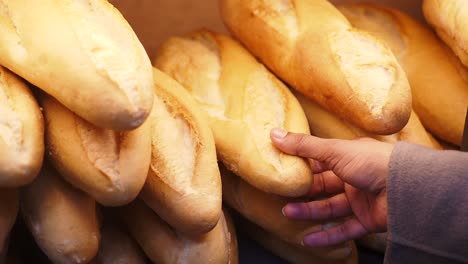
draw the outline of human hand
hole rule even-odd
[[[289,133],[280,129],[272,129],[271,134],[272,142],[278,149],[288,154],[313,159],[314,183],[309,193],[311,197],[317,197],[335,195],[330,198],[303,203],[290,203],[283,208],[283,214],[291,219],[329,220],[338,218],[349,217],[344,223],[330,229],[308,234],[304,238],[304,244],[313,247],[330,246],[361,237],[372,232],[385,232],[387,227],[387,194],[386,187],[389,168],[388,167],[390,158],[394,145],[367,138],[352,140],[324,139],[302,134]]]

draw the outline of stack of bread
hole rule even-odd
[[[440,149],[439,139],[453,146],[461,144],[468,99],[465,41],[455,29],[464,15],[451,16],[461,1],[446,6],[443,1],[425,0],[424,11],[430,24],[455,53],[445,46],[430,29],[399,11],[372,5],[345,5],[337,7],[325,0],[220,0],[220,12],[233,37],[206,30],[198,30],[184,36],[170,38],[159,49],[152,65],[143,45],[119,11],[106,1],[44,0],[32,9],[28,0],[0,0],[0,189],[0,264],[6,259],[10,231],[17,219],[18,212],[40,248],[52,263],[146,263],[147,259],[157,263],[238,263],[235,227],[221,202],[230,207],[242,229],[270,251],[293,263],[357,263],[357,250],[353,242],[315,250],[302,245],[303,234],[333,227],[345,219],[326,221],[294,221],[282,215],[281,210],[288,202],[312,200],[307,194],[314,183],[310,160],[284,154],[273,146],[269,136],[272,128],[330,138],[351,139],[369,137],[392,143],[402,140]],[[385,245],[377,239],[377,248]],[[376,241],[374,236],[365,241]]]

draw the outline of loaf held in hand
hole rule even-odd
[[[143,187],[148,173],[151,153],[151,142],[150,127],[148,121],[135,130],[124,132],[119,132],[94,126],[67,109],[52,97],[45,95],[41,98],[46,121],[46,141],[47,155],[54,166],[65,179],[73,185],[89,194],[100,203],[107,206],[117,206],[126,204],[135,199]]]
[[[152,100],[152,87],[153,83],[150,60],[134,32],[119,12],[105,0],[85,1],[59,0],[45,0],[31,8],[31,2],[26,0],[2,0],[0,6],[0,44],[0,63],[22,77],[45,91],[81,117],[97,126],[121,130],[127,130],[135,128],[142,124],[151,110]]]
[[[44,127],[43,116],[35,99],[25,83],[7,69],[0,66],[0,187],[17,187],[25,185],[31,182],[38,174],[43,161],[44,151]]]
[[[287,242],[306,249],[302,243],[304,235],[313,232],[319,231],[325,228],[332,227],[334,223],[328,223],[316,221],[295,220],[291,220],[282,214],[282,209],[288,202],[288,200],[279,196],[265,193],[253,187],[231,172],[227,170],[224,166],[220,165],[220,169],[222,177],[223,195],[223,199],[230,207],[234,209],[247,219],[267,230]],[[353,241],[338,246],[322,248],[307,248],[310,253],[318,257],[329,259],[342,259],[347,258],[351,254]]]
[[[430,30],[409,16],[397,10],[370,5],[360,4],[339,7],[340,11],[344,14],[355,27],[372,33],[387,43],[397,57],[407,74],[411,86],[414,110],[418,115],[425,127],[431,132],[442,139],[456,145],[460,145],[462,140],[466,111],[468,107],[468,72],[452,53],[445,47]],[[457,1],[445,1],[452,3]]]
[[[307,162],[300,158],[282,153],[273,146],[270,137],[270,129],[277,127],[300,133],[309,133],[307,120],[300,105],[285,85],[274,76],[239,44],[227,36],[206,31],[198,31],[186,37],[174,37],[165,42],[154,62],[155,66],[171,76],[185,87],[209,116],[219,159],[229,168],[251,184],[266,192],[287,196],[300,196],[306,193],[312,182],[312,176]]]
[[[227,226],[223,215],[216,226],[216,227],[206,234],[190,237],[184,235],[173,229],[141,201],[138,199],[121,209],[120,214],[130,233],[140,245],[148,257],[155,263],[167,264],[198,263],[215,264],[228,263],[229,259],[230,240]]]
[[[40,173],[33,183],[21,190],[20,199],[21,212],[24,220],[27,226],[31,232],[37,244],[53,263],[61,264],[80,263],[87,263],[96,255],[99,247],[100,234],[98,221],[96,213],[96,202],[87,195],[65,182],[58,173],[45,163]]]
[[[231,32],[257,57],[276,74],[296,89],[328,110],[369,132],[377,134],[392,134],[402,129],[409,119],[411,108],[411,93],[405,73],[388,47],[374,36],[354,28],[338,10],[326,0],[221,0],[221,11],[224,22]]]
[[[155,104],[148,120],[151,127],[152,149],[151,164],[147,179],[140,196],[156,213],[176,230],[188,234],[198,234],[207,232],[216,226],[221,215],[221,208],[222,200],[220,175],[217,163],[216,150],[213,137],[207,116],[187,91],[179,84],[161,71],[154,69],[155,83]]]
[[[465,66],[468,66],[468,25],[466,22],[468,18],[468,11],[465,0],[424,0],[423,5],[423,13],[428,23],[434,28],[438,35],[453,51]]]

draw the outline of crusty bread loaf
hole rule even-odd
[[[18,187],[30,183],[38,173],[42,164],[44,153],[44,126],[42,114],[36,101],[25,83],[7,69],[0,66],[0,186],[5,187]]]
[[[328,223],[315,221],[295,220],[290,220],[282,214],[282,209],[290,200],[274,195],[265,193],[253,187],[235,175],[220,164],[220,169],[222,177],[223,195],[224,202],[234,209],[247,219],[267,230],[283,240],[301,247],[305,248],[302,243],[304,235],[324,229],[333,226],[333,223]],[[307,249],[311,254],[328,259],[343,259],[347,257],[351,254],[352,246],[351,242],[337,246],[324,248]]]
[[[413,100],[413,107],[425,127],[432,133],[446,141],[459,145],[461,144],[466,111],[468,107],[468,72],[443,44],[437,38],[432,32],[414,19],[395,9],[384,8],[373,5],[348,5],[339,8],[355,27],[369,31],[386,42],[397,57],[406,72],[411,85]],[[445,1],[449,3],[458,1]]]
[[[313,135],[324,138],[333,138],[350,140],[362,137],[371,137],[384,142],[395,143],[402,140],[438,149],[442,149],[441,145],[434,139],[432,135],[427,132],[415,112],[412,112],[411,116],[406,126],[400,131],[398,133],[386,136],[378,135],[366,132],[350,124],[344,120],[336,116],[332,113],[324,109],[303,95],[297,92],[294,93],[298,100],[300,102],[309,121],[310,128]]]
[[[141,196],[147,205],[176,230],[188,234],[198,234],[207,232],[216,226],[220,217],[222,200],[220,175],[217,163],[216,150],[213,137],[207,116],[187,91],[175,81],[161,71],[154,69],[155,85],[155,104],[148,120],[151,127],[152,146],[151,166]]]
[[[18,191],[15,189],[0,189],[0,263],[7,263],[9,262],[4,262],[5,260],[8,249],[10,232],[16,220],[18,213],[19,206],[18,195]]]
[[[231,32],[256,56],[281,78],[293,87],[325,108],[366,131],[377,134],[392,134],[402,129],[409,119],[411,109],[411,95],[409,85],[404,72],[388,47],[372,35],[354,28],[336,8],[326,0],[275,0],[271,1],[259,0],[221,0],[221,9],[223,20]]]
[[[288,243],[274,235],[250,222],[243,220],[239,225],[244,233],[245,233],[263,247],[276,255],[291,263],[298,264],[358,264],[358,252],[356,247],[352,244],[352,253],[346,258],[337,260],[324,258],[319,257],[308,250],[306,250],[302,247]]]
[[[0,5],[0,28],[2,32],[0,36],[0,63],[51,95],[78,115],[97,126],[122,130],[132,129],[142,124],[151,110],[153,84],[150,61],[144,49],[131,28],[118,11],[105,0],[87,1],[57,0],[45,0],[31,8],[31,2],[26,0],[1,0]]]
[[[120,132],[97,127],[81,118],[66,108],[50,96],[45,95],[41,98],[46,121],[46,142],[47,154],[54,166],[64,178],[78,188],[86,192],[101,204],[108,206],[116,206],[128,203],[136,197],[144,185],[149,168],[151,147],[150,128],[149,123],[145,122],[142,126],[132,131]]]
[[[99,227],[96,212],[97,209],[95,201],[82,192],[74,188],[63,180],[49,165],[44,164],[40,173],[33,183],[21,190],[20,199],[21,212],[24,220],[38,245],[53,263],[76,264],[89,262],[96,254],[98,250],[100,237]]]
[[[224,216],[221,217],[216,227],[207,233],[193,237],[189,237],[177,232],[168,225],[139,199],[120,209],[120,214],[130,233],[140,245],[148,257],[155,263],[163,264],[202,263],[209,264],[214,263],[218,264],[223,263],[228,263],[230,243],[229,235]]]
[[[438,35],[453,51],[465,66],[468,66],[468,25],[466,21],[468,18],[468,11],[465,0],[424,0],[423,5],[423,13],[428,23],[433,26]]]
[[[219,158],[229,169],[234,171],[251,184],[267,192],[288,196],[300,196],[306,193],[311,184],[312,176],[307,162],[300,158],[282,153],[271,144],[270,130],[275,127],[281,127],[289,131],[301,133],[309,133],[307,120],[298,102],[285,86],[239,44],[227,36],[206,31],[198,31],[186,37],[171,38],[164,44],[154,62],[155,66],[168,74],[182,84],[192,95],[209,116]]]
[[[146,258],[139,246],[126,232],[122,230],[122,226],[115,224],[115,219],[106,222],[101,230],[101,238],[99,250],[96,256],[90,264],[147,264]]]

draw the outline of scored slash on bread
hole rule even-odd
[[[411,110],[411,95],[409,85],[404,72],[389,48],[375,37],[365,32],[353,28],[343,15],[331,4],[325,0],[275,0],[271,1],[261,0],[220,0],[222,17],[230,32],[270,69],[290,85],[328,110],[369,132],[377,134],[392,134],[400,130],[408,121]]]
[[[152,140],[151,144],[152,152],[150,168],[147,179],[140,196],[145,202],[152,209],[174,228],[180,232],[191,234],[205,233],[215,227],[221,215],[222,196],[221,191],[221,181],[217,161],[215,144],[207,116],[191,96],[181,85],[159,70],[153,68],[155,80],[154,90],[155,94],[155,104],[148,120],[151,130]]]
[[[462,140],[466,110],[468,106],[468,71],[437,37],[427,28],[413,18],[397,10],[369,4],[343,5],[339,9],[355,27],[368,31],[385,41],[395,54],[406,73],[411,86],[414,110],[417,114],[426,128],[438,137],[453,144],[460,145]],[[457,1],[445,1],[449,3]]]
[[[33,84],[45,91],[81,117],[97,126],[121,130],[131,130],[142,124],[150,112],[152,103],[152,81],[151,63],[142,45],[133,31],[119,11],[105,0],[85,1],[63,0],[45,0],[31,8],[31,2],[26,0],[1,0],[0,5],[0,44],[0,63]]]
[[[218,157],[224,164],[251,184],[267,192],[288,196],[300,196],[306,193],[312,182],[312,175],[307,162],[301,158],[284,154],[274,147],[270,138],[270,130],[277,127],[293,132],[309,134],[309,130],[307,120],[298,102],[283,83],[274,76],[239,44],[227,36],[203,30],[184,37],[173,37],[163,44],[154,62],[155,66],[182,84],[191,94],[198,104],[208,115],[215,140]]]

